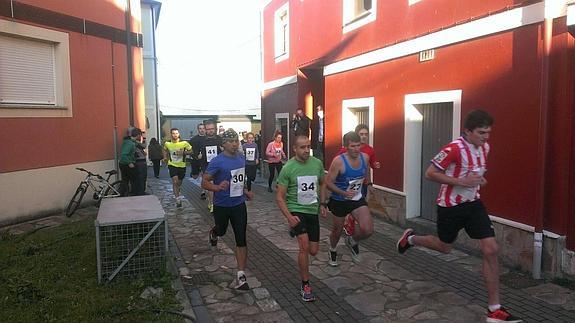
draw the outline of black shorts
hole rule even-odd
[[[206,163],[202,160],[199,160],[193,159],[190,161],[191,169],[191,176],[197,176],[204,171],[205,171],[206,167]]]
[[[453,243],[456,239],[460,230],[464,228],[471,239],[482,239],[495,236],[494,229],[485,207],[480,200],[471,202],[467,202],[451,207],[445,207],[437,206],[437,231],[439,239],[443,242],[449,244]]]
[[[214,205],[214,209],[215,231],[218,237],[225,235],[229,223],[231,223],[235,238],[236,246],[239,247],[246,247],[246,241],[247,217],[247,211],[245,203],[244,203],[231,207],[226,207]]]
[[[314,242],[319,242],[320,230],[318,214],[312,214],[293,212],[291,214],[298,217],[300,221],[297,225],[290,230],[290,234],[296,236],[307,233],[309,241]]]
[[[328,207],[331,212],[337,217],[344,217],[349,214],[354,210],[358,208],[363,206],[367,206],[366,199],[362,197],[359,201],[348,200],[342,201],[330,198],[328,203]]]
[[[170,165],[168,165],[169,173],[170,177],[174,177],[176,176],[181,180],[185,177],[186,169],[185,167],[178,167]]]

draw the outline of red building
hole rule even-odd
[[[0,137],[2,144],[0,163],[0,225],[59,211],[64,208],[83,176],[74,167],[82,167],[100,173],[115,168],[115,158],[126,129],[131,124],[145,129],[145,119],[140,1],[132,0],[95,1],[91,0],[0,0]]]
[[[314,107],[322,105],[325,111],[325,160],[330,161],[341,144],[341,136],[360,122],[370,125],[371,142],[383,166],[373,174],[376,191],[368,201],[373,212],[391,221],[425,230],[435,219],[433,203],[438,187],[422,179],[422,171],[441,146],[459,136],[463,116],[472,109],[483,108],[495,117],[488,174],[489,185],[482,190],[482,197],[496,226],[497,238],[506,261],[538,272],[538,237],[543,236],[543,270],[555,275],[575,273],[575,151],[574,81],[575,69],[575,3],[571,1],[532,1],[510,0],[477,1],[417,0],[389,1],[364,0],[310,1],[270,0],[262,11],[264,86],[262,97],[262,131],[264,140],[269,141],[275,128],[287,132],[287,125],[297,107],[302,107],[310,118],[314,118]]]

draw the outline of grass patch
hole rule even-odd
[[[98,284],[97,275],[94,218],[84,220],[34,232],[30,234],[12,235],[6,232],[0,233],[0,322],[144,322],[182,322],[184,318],[169,312],[179,312],[181,307],[171,286],[172,276],[167,272],[152,277],[114,282],[110,284]],[[139,297],[145,288],[150,286],[155,288],[162,287],[164,292],[162,297],[147,300]]]

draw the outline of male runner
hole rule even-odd
[[[220,136],[216,135],[216,122],[212,120],[205,120],[204,123],[206,134],[204,142],[204,147],[200,150],[199,150],[202,155],[201,159],[204,166],[204,171],[208,167],[210,162],[219,154],[221,153],[222,139]],[[207,199],[207,204],[209,212],[213,212],[213,192],[208,190]]]
[[[480,199],[479,188],[487,183],[484,175],[487,169],[486,162],[490,147],[487,142],[490,136],[493,119],[488,113],[482,110],[473,110],[466,117],[464,123],[464,132],[462,136],[444,147],[432,160],[425,173],[426,179],[442,184],[437,199],[437,235],[415,236],[413,229],[407,228],[397,243],[398,252],[402,254],[411,247],[415,245],[424,247],[445,253],[450,252],[459,232],[463,227],[471,239],[478,239],[483,256],[483,275],[486,284],[488,296],[488,303],[487,322],[521,322],[521,319],[514,317],[504,308],[500,306],[498,248],[492,224],[485,207]]]
[[[359,135],[361,140],[361,144],[360,151],[368,155],[370,162],[369,161],[370,166],[369,173],[364,182],[362,188],[362,193],[363,197],[367,200],[367,196],[368,186],[373,185],[367,180],[371,178],[371,171],[374,169],[379,169],[381,166],[380,162],[376,160],[375,152],[374,148],[369,145],[369,127],[364,124],[358,124],[355,129],[355,132]],[[354,219],[351,215],[347,215],[345,220],[344,227],[344,231],[346,235],[352,236],[354,233],[356,221]],[[338,153],[338,155],[346,152],[347,151],[346,147],[341,147]]]
[[[253,193],[244,189],[245,173],[245,157],[238,152],[239,142],[237,133],[233,129],[229,129],[222,134],[223,153],[213,158],[210,162],[202,178],[202,187],[214,193],[214,206],[213,210],[215,225],[210,231],[209,238],[211,246],[217,246],[218,237],[226,234],[228,223],[231,223],[235,238],[236,246],[235,254],[238,268],[236,289],[248,291],[249,287],[244,270],[246,266],[247,258],[246,236],[247,220],[247,213],[245,200],[253,198]]]
[[[332,193],[329,201],[328,206],[333,215],[333,224],[330,239],[329,264],[332,266],[337,266],[337,246],[343,227],[345,216],[350,213],[359,224],[359,231],[354,232],[354,236],[346,236],[345,244],[350,248],[352,259],[356,263],[360,261],[358,241],[368,238],[373,232],[373,220],[364,197],[362,195],[362,188],[365,178],[368,174],[369,156],[360,151],[361,144],[361,140],[358,134],[354,132],[348,132],[343,137],[343,144],[347,150],[344,154],[339,155],[334,158],[328,171],[326,182],[327,187]]]
[[[326,204],[320,201],[325,201],[323,185],[324,170],[322,161],[310,155],[311,144],[307,136],[298,134],[293,145],[295,156],[286,163],[278,176],[276,197],[277,203],[282,213],[286,218],[291,229],[290,234],[297,237],[299,246],[298,263],[300,275],[302,283],[300,292],[303,300],[307,302],[315,300],[309,281],[309,255],[317,255],[320,231],[318,211],[321,213],[322,217],[326,217]]]
[[[185,176],[186,170],[185,155],[191,154],[192,150],[192,146],[186,141],[181,141],[179,131],[176,127],[170,130],[171,136],[171,141],[166,141],[164,144],[164,163],[167,162],[170,176],[172,179],[173,191],[177,207],[181,207],[183,198],[180,194],[180,189],[182,181]]]
[[[198,134],[190,139],[189,141],[193,148],[193,150],[190,161],[191,167],[191,178],[197,179],[199,175],[201,175],[205,169],[205,164],[203,161],[203,156],[202,152],[205,146],[205,140],[206,136],[205,125],[202,123],[198,123],[197,128]],[[206,192],[204,189],[201,193],[200,197],[202,200],[206,199]]]

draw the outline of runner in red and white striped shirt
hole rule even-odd
[[[467,115],[464,124],[464,132],[462,136],[444,147],[432,160],[425,174],[426,179],[442,184],[437,201],[437,235],[415,236],[413,229],[407,228],[397,243],[397,250],[401,255],[412,246],[420,246],[446,253],[450,252],[460,230],[464,228],[470,238],[479,240],[479,244],[483,255],[483,269],[482,273],[485,280],[488,296],[487,322],[521,322],[521,319],[514,317],[504,308],[500,306],[498,248],[492,224],[485,207],[479,197],[479,187],[488,183],[484,177],[489,146],[487,142],[490,136],[493,119],[487,112],[480,110],[474,110]]]

